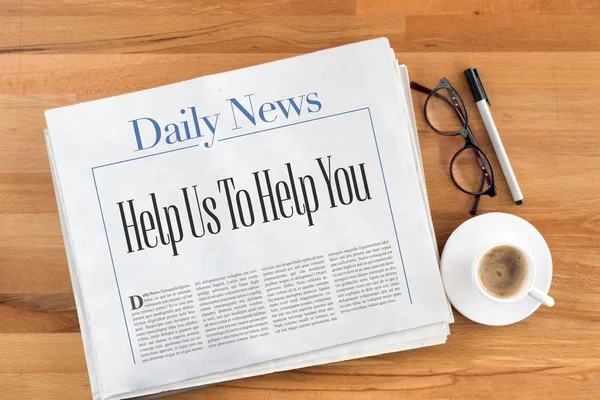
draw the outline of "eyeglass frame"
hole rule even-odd
[[[434,89],[430,89],[414,81],[409,82],[412,89],[428,95],[424,105],[424,113],[425,119],[430,128],[442,136],[456,136],[461,135],[465,141],[465,145],[455,153],[450,163],[450,176],[455,186],[461,191],[474,197],[474,198],[468,213],[475,216],[481,196],[486,195],[493,197],[496,195],[495,183],[492,164],[483,150],[477,145],[473,134],[468,122],[468,113],[466,107],[462,98],[456,90],[452,86],[447,78],[442,78]],[[438,96],[451,105],[463,127],[457,132],[449,133],[443,132],[435,128],[429,119],[427,112],[427,106],[429,101],[440,89],[449,89],[456,97],[452,99],[455,103],[450,102],[443,96]],[[486,181],[489,187],[485,190],[479,190],[476,192],[470,192],[461,187],[456,180],[452,172],[455,160],[459,154],[468,149],[472,148],[474,151],[475,158],[482,171],[479,187],[482,188]],[[460,101],[461,108],[456,100]],[[485,161],[481,158],[480,153],[485,159]],[[489,167],[489,172],[486,166],[486,162]]]

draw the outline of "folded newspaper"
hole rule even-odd
[[[406,69],[398,64],[387,39],[380,38],[234,71],[47,111],[46,139],[94,400],[154,396],[239,378],[444,343],[453,318],[439,277],[437,248],[429,210]]]

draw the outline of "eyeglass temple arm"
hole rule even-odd
[[[477,211],[481,196],[479,195],[475,195],[472,201],[471,205],[469,209],[469,214],[473,216],[477,214]]]
[[[411,81],[410,84],[411,89],[415,90],[428,95],[431,94],[432,90],[414,81]]]
[[[473,216],[476,215],[478,207],[481,197],[481,195],[475,195],[472,201],[471,205],[469,209],[469,214]],[[486,178],[487,174],[482,174],[480,180],[479,185],[477,189],[477,192],[481,192],[484,186],[484,182],[486,181],[485,176]],[[479,158],[478,154],[476,158]]]

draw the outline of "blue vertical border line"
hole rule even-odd
[[[132,357],[134,365],[136,362],[129,331],[123,304],[122,297],[118,280],[111,247],[109,240],[102,207],[99,195],[95,174],[94,168],[92,168],[92,174],[96,191],[99,206],[103,224],[105,234],[107,243],[116,284],[123,315],[123,317],[126,329]]]
[[[104,216],[95,174],[95,169],[97,169],[127,162],[141,159],[165,154],[198,146],[197,144],[175,149],[153,154],[105,164],[94,167],[91,168],[92,175],[102,220],[110,257],[120,302],[127,335],[132,357],[133,363],[136,364],[136,361],[132,344],[131,337],[128,326],[118,279],[111,247],[108,235]]]
[[[396,238],[404,276],[406,285],[408,292],[410,304],[413,304],[412,298],[406,272],[401,249],[400,246],[397,230],[388,189],[384,171],[380,154],[380,152],[375,132],[374,126],[370,109],[370,107],[366,107],[368,112],[371,125],[376,148],[379,160],[386,193],[388,199],[388,203],[393,226]]]

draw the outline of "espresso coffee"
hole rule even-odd
[[[509,246],[498,246],[488,251],[482,258],[478,267],[478,277],[482,285],[489,294],[498,298],[509,298],[517,294],[523,287],[526,283],[528,279],[529,270],[526,257],[516,248]]]

